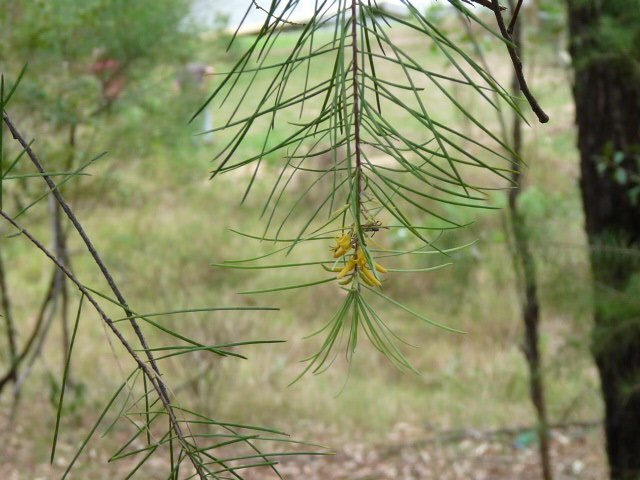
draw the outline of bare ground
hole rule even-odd
[[[538,451],[535,443],[525,447],[519,444],[523,439],[530,438],[530,432],[485,434],[466,430],[465,432],[443,432],[423,438],[394,442],[376,446],[357,444],[344,446],[335,457],[293,458],[289,461],[283,461],[279,469],[285,478],[312,480],[329,479],[342,480],[535,480],[542,478],[538,462]],[[606,467],[602,445],[601,429],[586,425],[554,430],[552,447],[555,480],[583,479],[588,480],[601,480],[606,478]],[[257,475],[248,478],[261,480],[271,477]]]
[[[385,442],[379,444],[349,443],[336,450],[336,455],[281,457],[278,469],[284,479],[319,480],[538,480],[542,478],[539,468],[537,446],[529,429],[506,429],[490,432],[480,432],[471,430],[432,432],[425,436],[416,436],[413,427],[400,425]],[[553,430],[552,452],[555,480],[601,480],[607,477],[601,428],[596,424],[575,424]],[[52,466],[47,464],[45,450],[36,448],[44,439],[26,439],[4,433],[0,438],[4,446],[0,453],[0,480],[58,480],[64,470],[62,461],[58,461]],[[104,453],[88,447],[83,467],[68,478],[73,479],[122,479],[136,462],[107,464]],[[164,459],[155,458],[132,478],[155,480],[167,478],[168,472]],[[245,480],[269,480],[278,478],[269,468],[243,470]]]

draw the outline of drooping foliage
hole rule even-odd
[[[276,245],[271,253],[257,258],[228,260],[218,266],[230,268],[307,268],[309,281],[302,284],[277,286],[245,293],[264,293],[333,283],[343,303],[318,334],[326,335],[320,350],[309,358],[305,371],[321,372],[337,355],[336,345],[345,342],[348,357],[355,351],[358,337],[364,334],[377,349],[402,368],[413,368],[399,346],[404,340],[396,336],[388,321],[376,313],[375,302],[389,302],[401,312],[429,324],[452,330],[393,298],[384,290],[397,274],[430,271],[444,266],[400,268],[391,267],[399,258],[449,254],[437,244],[443,232],[464,226],[448,215],[446,205],[490,209],[487,192],[493,187],[476,183],[473,172],[488,171],[508,185],[514,153],[477,112],[468,111],[451,92],[453,86],[466,88],[483,100],[485,109],[518,108],[504,88],[439,28],[438,22],[406,1],[404,15],[380,7],[375,1],[316,1],[312,18],[302,21],[294,19],[295,1],[272,1],[267,11],[267,19],[236,65],[221,77],[203,109],[210,103],[226,111],[225,121],[214,131],[225,132],[223,145],[216,155],[212,177],[245,168],[249,169],[246,200],[263,168],[277,156],[277,177],[262,207],[263,232],[239,234]],[[435,48],[446,62],[448,69],[424,64],[419,52],[403,46],[394,32],[403,29],[418,37],[423,49]],[[512,45],[463,3],[451,0],[450,6],[487,30],[497,42]],[[309,242],[314,259],[297,263],[286,262],[287,254]],[[262,149],[247,158],[236,155],[240,147],[257,133]],[[466,120],[476,133],[473,137],[460,132],[451,118],[451,110]],[[292,45],[283,61],[273,62],[272,57],[285,34]],[[313,197],[313,214],[295,222],[300,208]],[[297,177],[303,177],[306,187],[292,199]],[[406,240],[393,248],[385,245],[395,233]],[[285,259],[264,265],[263,261],[273,256]],[[448,108],[433,108],[436,98]]]

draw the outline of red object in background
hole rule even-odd
[[[124,67],[118,60],[111,58],[107,58],[105,59],[96,61],[90,68],[90,69],[100,80],[102,84],[103,96],[107,101],[112,102],[118,98],[126,86],[127,80],[126,76],[124,74]]]

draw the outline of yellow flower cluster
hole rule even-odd
[[[378,278],[375,276],[369,267],[369,264],[362,248],[358,248],[356,253],[351,257],[343,268],[335,268],[334,271],[339,272],[337,276],[339,280],[351,275],[344,284],[350,283],[353,279],[354,274],[358,273],[358,277],[368,285],[373,287],[382,285]],[[353,248],[352,241],[352,234],[348,233],[336,239],[336,244],[332,249],[334,253],[334,258],[338,258],[345,255]],[[376,263],[374,263],[375,270],[381,273],[386,273],[387,269]]]

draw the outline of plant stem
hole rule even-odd
[[[5,270],[2,250],[0,248],[0,291],[3,313],[6,329],[6,333],[9,350],[10,363],[13,365],[16,361],[18,356],[16,342],[16,331],[13,318],[10,299],[7,287],[6,274]],[[14,369],[11,369],[11,379],[15,381],[16,377],[16,373]]]
[[[359,223],[359,218],[362,189],[362,177],[360,125],[360,103],[358,83],[358,76],[359,72],[358,57],[359,52],[358,48],[357,25],[357,0],[352,0],[351,4],[352,26],[351,34],[352,38],[352,53],[353,57],[352,61],[353,101],[354,127],[354,150],[356,163],[355,168],[356,192],[357,190],[356,201],[356,210],[358,214],[357,223],[358,232],[360,230]]]

